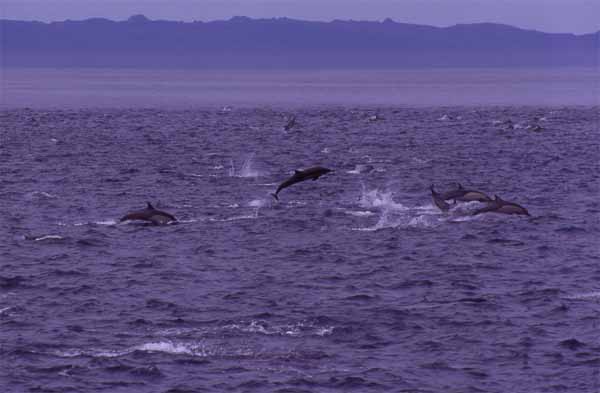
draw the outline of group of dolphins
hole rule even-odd
[[[503,200],[498,195],[494,195],[494,200],[483,192],[476,190],[470,190],[465,188],[459,183],[456,189],[443,193],[439,193],[435,191],[434,185],[430,186],[433,202],[438,208],[444,212],[448,211],[450,208],[449,200],[468,202],[475,201],[485,203],[485,206],[474,211],[471,215],[476,215],[489,212],[504,214],[530,215],[526,208],[516,203]]]
[[[527,209],[513,202],[506,201],[495,195],[494,200],[481,191],[465,189],[460,183],[456,189],[443,193],[439,193],[435,191],[434,185],[431,185],[431,193],[434,204],[444,212],[448,211],[450,208],[449,200],[466,202],[475,201],[481,202],[487,204],[483,207],[471,213],[475,215],[488,212],[507,214],[529,215]],[[155,209],[148,201],[146,209],[130,212],[121,218],[120,222],[131,220],[140,220],[160,225],[178,221],[174,216],[166,212]],[[334,170],[319,166],[315,166],[304,170],[296,170],[292,176],[281,183],[272,195],[275,199],[279,201],[279,194],[282,190],[295,184],[301,182],[308,180],[316,180],[320,177]]]

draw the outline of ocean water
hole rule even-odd
[[[369,71],[361,70],[269,71],[222,71],[107,69],[57,69],[35,68],[24,69],[0,68],[0,108],[109,108],[160,108],[164,109],[197,108],[220,108],[226,106],[253,108],[266,106],[282,109],[331,106],[406,106],[413,107],[450,106],[526,106],[600,105],[600,70],[595,68],[500,69],[471,69],[389,70]]]
[[[3,392],[445,392],[597,392],[600,388],[600,158],[598,106],[580,105],[487,105],[425,106],[334,103],[321,107],[308,100],[305,107],[279,102],[271,105],[207,106],[143,107],[132,102],[90,107],[57,101],[55,106],[35,100],[47,94],[41,87],[0,111],[0,384]],[[532,217],[486,214],[470,217],[478,202],[457,204],[445,215],[432,204],[428,188],[432,184],[444,191],[457,182],[525,205]],[[179,218],[177,225],[155,226],[117,220],[129,211],[145,207],[146,200]],[[320,164],[336,170],[316,181],[303,182],[281,191],[278,203],[269,194],[296,169]],[[297,117],[297,126],[286,132],[283,128],[291,114]]]

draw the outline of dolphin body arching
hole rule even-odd
[[[495,195],[495,198],[489,202],[486,206],[477,210],[472,213],[472,215],[476,215],[489,212],[493,213],[523,215],[530,216],[528,210],[522,206],[516,203],[503,200],[499,196]]]
[[[138,220],[150,222],[157,225],[163,225],[169,222],[173,222],[178,220],[174,216],[166,212],[155,209],[150,202],[147,202],[147,206],[145,209],[131,212],[122,217],[119,222],[130,220]]]
[[[332,170],[324,167],[317,166],[302,170],[295,170],[295,174],[280,184],[277,189],[272,195],[276,200],[279,200],[278,195],[280,191],[294,184],[304,181],[313,179],[313,181],[317,180],[321,176],[333,171]]]
[[[472,190],[466,189],[459,183],[457,189],[446,192],[440,195],[443,200],[452,200],[464,202],[470,202],[474,201],[483,202],[489,202],[493,200],[486,194],[480,191],[476,190]]]
[[[446,212],[450,209],[450,206],[445,200],[441,194],[435,191],[433,183],[430,188],[433,202],[441,211]]]

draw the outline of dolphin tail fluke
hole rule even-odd
[[[273,196],[278,202],[279,200],[277,193],[271,193],[272,197]]]

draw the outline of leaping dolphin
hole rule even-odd
[[[440,195],[445,200],[452,200],[466,202],[476,201],[483,202],[488,202],[493,200],[489,196],[482,192],[477,190],[473,190],[465,189],[459,182],[457,189],[449,191]]]
[[[166,212],[155,209],[150,202],[147,202],[147,206],[145,209],[131,212],[122,217],[118,222],[122,222],[128,220],[138,220],[147,221],[157,225],[161,225],[166,224],[169,222],[177,221],[174,216]]]
[[[489,202],[486,206],[477,210],[472,213],[472,215],[476,215],[488,212],[498,213],[505,214],[530,215],[526,208],[516,203],[503,200],[495,194],[495,198]]]
[[[324,167],[317,166],[302,170],[295,170],[295,174],[280,184],[277,189],[272,195],[276,200],[279,200],[278,195],[280,191],[292,185],[303,181],[312,179],[313,181],[317,180],[321,176],[333,171],[332,170]]]
[[[430,188],[433,202],[441,211],[445,212],[449,210],[450,206],[445,200],[440,193],[436,192],[434,188],[434,187],[433,183]]]
[[[287,132],[288,131],[295,126],[296,122],[296,116],[292,116],[285,126],[284,128]]]

